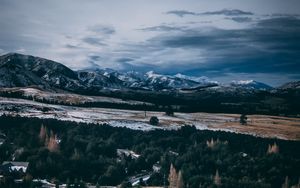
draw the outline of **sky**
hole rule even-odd
[[[206,76],[211,79],[222,82],[229,82],[233,80],[247,80],[252,79],[276,86],[289,81],[300,80],[300,0],[253,0],[249,1],[237,0],[141,0],[0,0],[0,54],[14,52],[42,57],[60,62],[74,70],[101,68],[110,68],[122,71],[139,71],[146,72],[152,70],[158,73],[168,74],[172,75],[178,73],[194,76]]]

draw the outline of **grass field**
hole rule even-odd
[[[207,113],[175,113],[174,116],[168,116],[163,112],[153,112],[147,111],[145,117],[145,111],[125,110],[102,108],[90,108],[74,107],[59,105],[51,105],[28,100],[7,98],[0,97],[0,113],[3,114],[18,115],[26,117],[53,118],[62,120],[92,123],[107,123],[112,126],[123,127],[127,127],[132,129],[145,130],[145,131],[155,129],[176,129],[184,125],[194,125],[197,129],[210,130],[216,130],[240,133],[253,135],[261,137],[266,137],[290,140],[300,140],[300,118],[293,118],[277,116],[259,115],[248,115],[247,125],[241,125],[239,122],[240,118],[240,114],[229,114]],[[157,116],[159,120],[159,126],[153,126],[148,123],[151,116]]]

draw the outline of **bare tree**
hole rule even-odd
[[[178,174],[177,184],[177,188],[184,188],[184,183],[181,170],[180,170]]]
[[[169,183],[169,188],[177,188],[178,175],[177,174],[176,170],[173,165],[172,163],[170,166],[170,170],[168,179]]]
[[[44,142],[46,137],[47,132],[47,128],[42,124],[40,130],[39,137],[41,142]]]
[[[216,170],[216,173],[214,177],[214,184],[218,186],[221,186],[221,178],[219,174],[218,170]]]

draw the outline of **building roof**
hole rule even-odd
[[[0,167],[0,171],[1,173],[5,173],[5,172],[7,173],[14,172],[18,171],[16,172],[21,172],[25,173],[27,170],[27,168],[29,164],[29,162],[22,162],[8,161],[4,161]]]
[[[10,164],[13,166],[19,166],[26,167],[27,168],[29,164],[29,162],[23,162],[9,161],[5,161],[1,164],[3,165]]]

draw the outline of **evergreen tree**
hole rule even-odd
[[[159,120],[156,116],[152,116],[150,119],[150,124],[153,125],[157,126],[159,124]]]
[[[241,114],[240,119],[240,124],[242,125],[246,125],[247,123],[247,118],[246,114]]]

